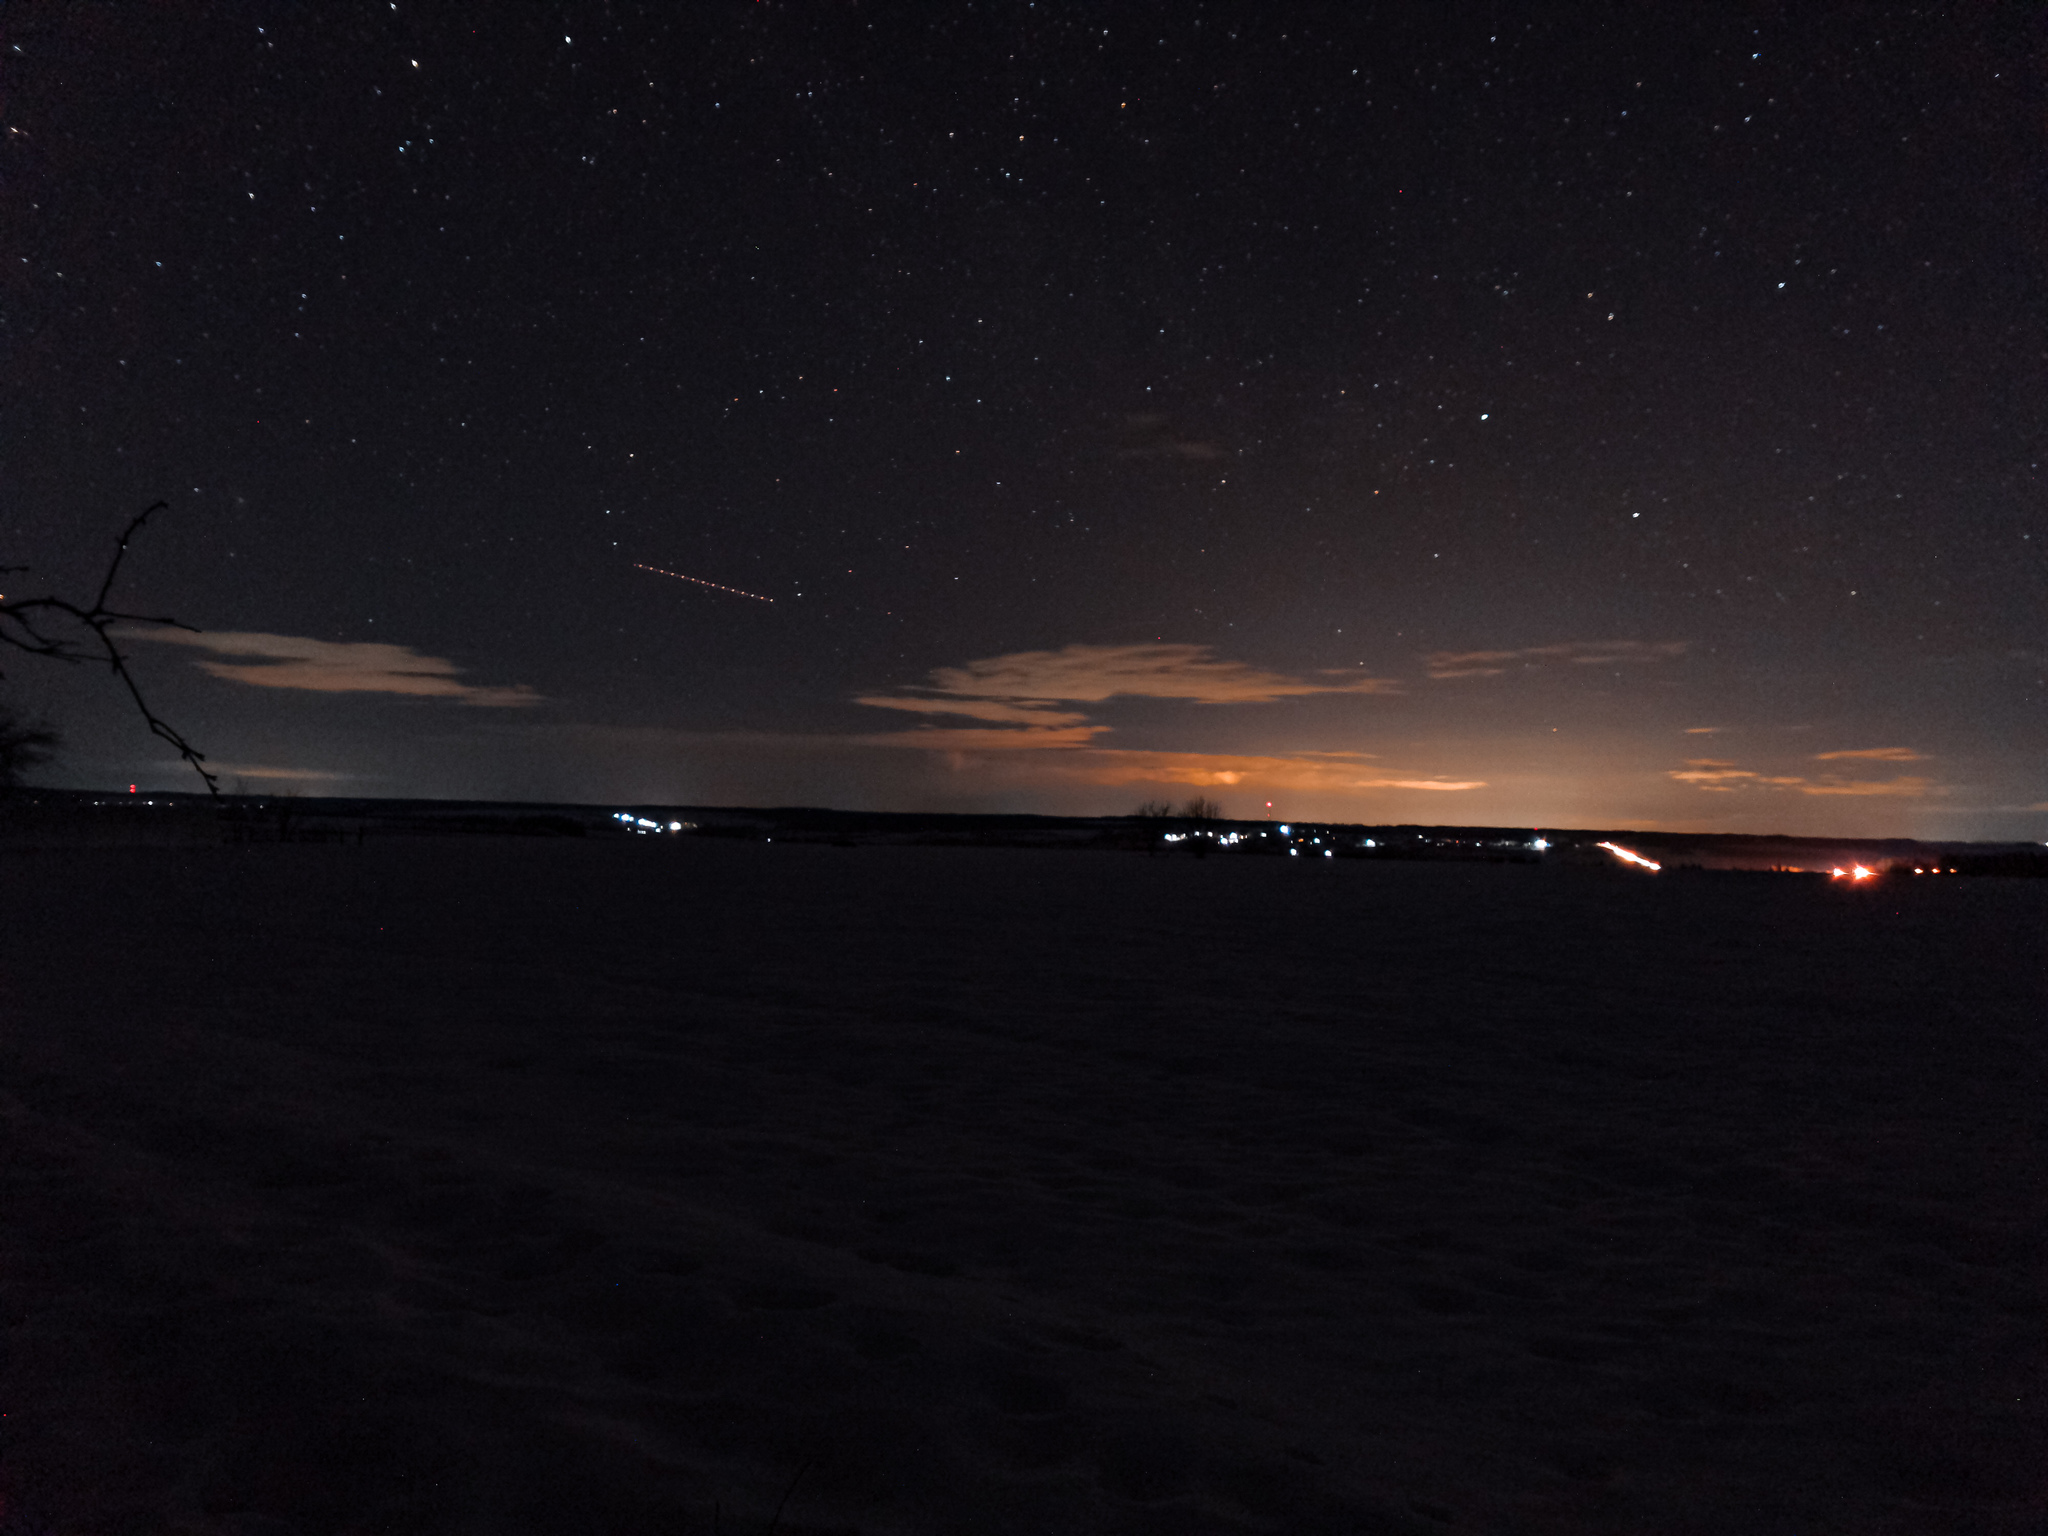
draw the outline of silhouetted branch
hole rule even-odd
[[[0,595],[0,643],[34,656],[69,663],[104,660],[124,686],[154,736],[168,743],[200,776],[211,794],[219,794],[218,778],[204,767],[204,755],[151,710],[111,632],[112,626],[125,623],[167,626],[198,633],[197,629],[170,617],[132,614],[107,606],[130,542],[154,514],[169,508],[161,499],[140,512],[123,531],[91,607],[52,595],[10,600]],[[83,645],[49,631],[44,621],[51,617],[66,619],[92,632],[97,645]],[[19,574],[27,567],[5,567],[0,573]]]

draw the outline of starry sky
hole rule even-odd
[[[248,792],[1103,814],[1202,793],[1233,815],[1399,822],[2048,838],[2048,409],[2041,77],[2048,37],[2037,7],[1342,7],[722,0],[477,8],[379,4],[39,5],[0,9],[0,563],[33,565],[7,592],[89,591],[124,521],[161,497],[117,595],[200,628],[126,640],[151,702]],[[45,783],[199,788],[104,677],[4,657],[8,701],[49,715],[68,743]]]

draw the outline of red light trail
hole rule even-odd
[[[688,576],[668,570],[634,562],[635,568],[731,594],[771,604],[776,600],[772,598]]]

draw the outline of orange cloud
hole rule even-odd
[[[1668,771],[1667,777],[1706,790],[1727,791],[1750,785],[1792,786],[1802,784],[1805,780],[1795,777],[1774,777],[1739,768],[1726,760],[1690,759],[1685,769]]]
[[[211,762],[212,771],[224,778],[307,782],[340,780],[355,777],[345,773],[287,767],[215,762]]]
[[[1755,780],[1760,776],[1752,771],[1739,769],[1731,763],[1719,760],[1689,760],[1686,770],[1671,770],[1667,777],[1704,788],[1725,789],[1735,787],[1731,781]]]
[[[368,642],[337,642],[257,632],[194,632],[164,628],[116,631],[120,638],[181,645],[223,656],[258,658],[252,663],[228,663],[202,659],[196,664],[210,675],[255,686],[323,692],[368,692],[451,699],[479,707],[523,707],[543,701],[529,686],[479,687],[457,681],[463,669],[446,659],[422,655],[402,645]]]
[[[1686,768],[1667,772],[1669,778],[1708,791],[1725,792],[1751,787],[1791,788],[1808,795],[1881,795],[1916,797],[1942,792],[1932,780],[1919,777],[1903,777],[1887,781],[1858,781],[1825,776],[1813,782],[1801,776],[1773,776],[1741,768],[1727,760],[1689,759]],[[1841,752],[1818,755],[1824,758],[1878,758],[1895,761],[1904,749],[1879,749],[1872,751]],[[1917,760],[1919,754],[1906,754],[1905,760]]]
[[[1823,761],[1846,759],[1854,759],[1909,762],[1925,760],[1923,755],[1911,749],[1902,747],[1878,748],[1834,751],[1815,754],[1815,759]]]
[[[1034,763],[1033,774],[1104,785],[1143,782],[1182,783],[1222,788],[1250,781],[1271,788],[1335,790],[1394,789],[1433,791],[1463,791],[1484,787],[1486,781],[1452,779],[1368,768],[1369,754],[1318,751],[1281,755],[1198,753],[1112,749],[1095,746],[1093,738],[1110,728],[1102,726],[1071,726],[1040,729],[933,728],[841,738],[860,745],[991,756],[1008,756],[1053,751],[1058,757]]]
[[[1941,791],[1932,780],[1922,777],[1901,777],[1886,781],[1853,781],[1829,780],[1801,786],[1801,793],[1813,795],[1921,797]]]
[[[1242,755],[1094,749],[1051,765],[1058,776],[1088,783],[1110,785],[1151,782],[1227,787],[1251,782],[1263,788],[1306,790],[1400,789],[1453,792],[1484,788],[1485,781],[1450,780],[1439,777],[1360,776],[1360,764],[1340,762],[1323,755]]]
[[[1094,739],[1111,729],[1054,706],[1066,703],[1094,703],[1125,696],[1180,700],[1201,704],[1255,704],[1308,695],[1385,693],[1397,688],[1390,680],[1339,673],[1343,682],[1311,681],[1216,657],[1208,646],[1160,643],[1121,646],[1070,645],[1062,649],[1013,653],[934,670],[925,688],[913,693],[862,696],[857,702],[878,708],[987,721],[988,728],[940,726],[846,738],[860,744],[950,754],[959,767],[980,756],[1032,775],[1103,785],[1148,782],[1220,787],[1253,783],[1269,789],[1461,791],[1483,787],[1483,781],[1394,772],[1367,766],[1368,754],[1340,750],[1260,755],[1125,750],[1100,747]]]
[[[1526,670],[1545,663],[1561,661],[1579,665],[1610,665],[1651,662],[1681,655],[1687,650],[1687,642],[1614,641],[1610,642],[1574,642],[1507,650],[1488,650],[1430,653],[1423,657],[1428,676],[1434,680],[1500,675],[1515,664]]]
[[[1345,684],[1321,684],[1254,668],[1241,662],[1214,659],[1211,647],[1173,643],[1114,646],[1070,645],[1060,650],[1014,653],[933,670],[928,691],[951,697],[1009,701],[1026,705],[1049,702],[1099,702],[1117,696],[1139,696],[1209,703],[1266,703],[1287,697],[1327,693],[1385,693],[1398,691],[1398,684],[1389,679],[1361,678]]]

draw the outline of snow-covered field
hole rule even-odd
[[[454,839],[346,847],[101,848],[5,854],[0,887],[0,1533],[745,1532],[820,1533],[1298,1532],[2037,1533],[2048,1518],[2048,1159],[2043,1150],[2048,881],[1965,880],[1853,891],[1793,877],[901,848]]]

